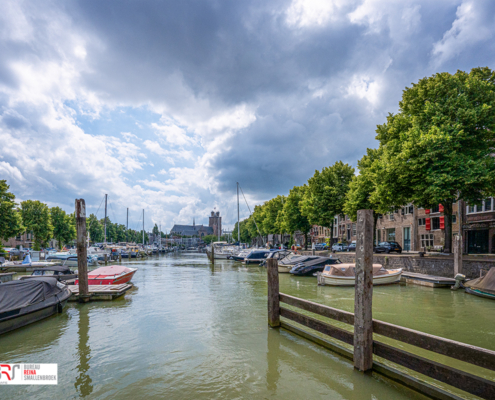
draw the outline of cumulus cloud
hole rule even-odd
[[[55,0],[46,4],[30,0],[0,2],[0,143],[0,178],[5,177],[20,199],[36,197],[50,204],[63,205],[70,211],[75,197],[85,197],[90,209],[97,208],[103,194],[108,193],[119,220],[128,206],[136,216],[146,208],[147,223],[160,222],[165,226],[193,221],[207,223],[207,213],[217,206],[232,224],[235,218],[235,182],[241,182],[251,206],[303,183],[317,170],[341,160],[354,165],[368,147],[376,146],[374,129],[397,107],[404,87],[433,72],[465,70],[481,65],[494,65],[493,25],[495,6],[488,0],[443,0],[434,2],[423,0],[328,0],[227,1],[133,2],[82,0],[68,3]]]

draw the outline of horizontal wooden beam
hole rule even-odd
[[[354,325],[354,314],[350,312],[343,311],[335,308],[330,307],[288,295],[286,294],[280,293],[280,301],[287,304],[310,312],[332,319],[349,324]]]
[[[387,378],[406,386],[433,399],[442,400],[462,400],[461,398],[434,385],[428,383],[423,380],[416,378],[382,363],[374,360],[373,365],[373,372],[380,374]],[[281,321],[281,327],[334,352],[339,355],[352,361],[353,359],[353,350],[348,349],[334,342],[331,342],[307,331],[299,328],[289,322]]]
[[[377,320],[373,320],[373,329],[374,333],[384,336],[443,355],[478,366],[495,371],[495,351],[428,334]],[[352,325],[354,324],[354,314],[349,312],[344,311],[305,300],[285,294],[280,293],[280,301],[286,304],[332,319]]]
[[[378,334],[443,355],[485,368],[495,371],[495,352],[490,350],[439,337],[421,332],[398,326],[385,322],[373,320],[373,329],[374,333]]]
[[[495,399],[495,382],[479,377],[424,358],[379,342],[374,341],[373,346],[373,352],[375,355],[432,378],[484,399]]]
[[[288,319],[336,339],[348,344],[353,345],[353,333],[331,325],[321,321],[285,308],[280,307],[280,315],[283,317]]]

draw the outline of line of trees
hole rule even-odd
[[[6,180],[0,180],[0,237],[4,240],[17,236],[26,232],[32,233],[34,242],[33,248],[38,251],[43,247],[47,247],[50,240],[55,239],[58,243],[59,248],[74,242],[76,238],[76,226],[74,213],[68,214],[59,207],[49,207],[44,203],[37,200],[27,200],[17,204],[15,200],[15,195],[9,191],[9,186]],[[117,242],[127,241],[132,242],[142,242],[142,231],[126,230],[124,225],[111,222],[107,216],[107,240]],[[87,227],[91,241],[95,243],[104,241],[104,219],[99,219],[92,213],[87,220]],[[145,241],[148,242],[148,236],[145,232]]]
[[[355,221],[358,209],[373,209],[375,219],[375,228],[378,216],[395,208],[411,203],[418,207],[431,208],[439,204],[443,204],[445,217],[444,248],[447,253],[452,251],[452,204],[460,200],[470,204],[480,204],[483,199],[495,195],[495,72],[486,67],[473,69],[469,72],[458,71],[454,74],[440,73],[424,78],[404,90],[397,114],[389,114],[385,123],[376,127],[379,149],[371,149],[357,162],[358,172],[357,176],[352,167],[339,161],[332,166],[315,172],[305,185],[294,187],[287,197],[279,196],[256,207],[252,215],[240,223],[241,241],[249,242],[255,237],[281,233],[293,233],[297,230],[307,235],[312,225],[330,227],[332,233],[334,216],[346,214]],[[233,233],[237,241],[237,223]]]

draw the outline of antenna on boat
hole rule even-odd
[[[240,221],[239,204],[239,184],[237,181],[237,204],[238,222],[238,237],[239,247],[241,242],[240,235]]]
[[[107,200],[108,194],[105,194],[105,210],[104,227],[104,242],[106,245],[107,239]]]

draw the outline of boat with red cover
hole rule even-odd
[[[137,268],[130,268],[118,265],[112,265],[98,268],[88,273],[88,285],[115,285],[127,283],[131,280],[134,274],[137,270]],[[78,285],[78,280],[76,280],[75,284]]]

